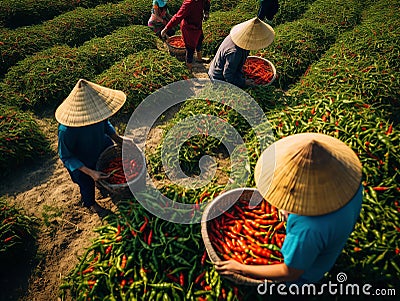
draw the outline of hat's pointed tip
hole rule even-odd
[[[77,84],[78,88],[81,88],[82,84],[86,82],[85,80],[81,78],[81,79],[78,80]]]

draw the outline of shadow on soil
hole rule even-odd
[[[28,287],[29,281],[39,259],[36,255],[38,247],[33,240],[27,240],[24,245],[19,247],[11,252],[7,252],[7,257],[0,253],[0,300],[5,301],[16,301],[26,294]]]

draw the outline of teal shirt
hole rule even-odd
[[[331,269],[342,251],[352,231],[360,213],[362,201],[362,193],[363,189],[361,185],[356,194],[350,202],[335,212],[319,216],[304,216],[293,214],[289,215],[286,228],[287,234],[281,251],[283,255],[285,264],[289,267],[305,271],[298,283],[315,283],[322,279],[325,273]]]
[[[100,155],[105,148],[112,144],[111,136],[116,132],[114,128],[108,120],[106,120],[101,122],[87,126],[79,127],[70,127],[60,124],[58,128],[58,150],[59,156],[66,168],[72,172],[84,165],[90,168],[94,169],[97,161]]]

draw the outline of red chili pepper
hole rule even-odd
[[[248,57],[243,67],[243,72],[246,78],[248,78],[252,79],[258,84],[265,84],[269,83],[272,79],[274,75],[272,68],[272,66],[266,61],[262,59],[258,58]]]
[[[224,212],[223,215],[226,216],[231,219],[234,220],[237,218],[228,212]]]
[[[202,256],[201,261],[201,265],[204,266],[207,256],[207,251],[205,250]]]
[[[120,284],[121,288],[125,288],[123,287],[125,286],[127,281],[125,280],[127,279],[122,279]]]
[[[393,125],[391,124],[386,132],[386,135],[390,135],[392,133]]]
[[[6,243],[12,240],[15,236],[15,235],[8,237],[4,239],[4,243]]]
[[[375,191],[385,191],[391,188],[387,187],[379,186],[377,187],[376,187],[371,188]]]
[[[147,240],[147,244],[150,246],[152,241],[153,233],[153,229],[151,229],[148,236]]]
[[[179,48],[185,48],[185,44],[181,36],[173,36],[175,37],[170,37],[168,41],[168,44],[174,47]]]
[[[110,253],[112,249],[112,245],[110,245],[110,246],[106,248],[105,253],[105,254],[109,254]]]
[[[121,261],[121,266],[120,264],[122,270],[123,269],[126,267],[127,260],[127,256],[124,254]]]
[[[175,276],[170,274],[166,274],[167,278],[168,278],[174,282],[177,283],[179,283],[179,278]]]
[[[145,215],[144,218],[144,222],[140,228],[139,231],[142,232],[144,231],[149,221],[147,217]]]
[[[82,275],[84,275],[90,273],[94,271],[94,267],[92,266],[82,271]]]
[[[184,287],[185,283],[185,278],[182,270],[179,275],[179,282],[182,287]]]
[[[202,280],[205,275],[206,271],[204,271],[198,275],[195,279],[194,282],[195,284],[199,284],[201,280]]]
[[[283,228],[285,223],[285,221],[282,221],[275,227],[275,231],[277,231]]]
[[[262,265],[266,265],[270,264],[270,260],[263,258],[255,258],[249,257],[251,258],[247,258],[244,262],[245,264]]]
[[[119,224],[118,223],[116,235],[114,236],[116,236],[120,235],[121,231],[121,225]]]

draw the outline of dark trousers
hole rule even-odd
[[[89,176],[78,169],[77,169],[72,172],[68,170],[69,173],[73,182],[77,184],[78,184],[80,190],[81,198],[81,202],[82,200],[84,207],[88,207],[92,206],[95,202],[95,183],[93,179]]]
[[[195,51],[200,52],[202,48],[203,38],[204,40],[204,36],[202,33],[199,39],[198,44],[197,43],[196,49],[191,48],[187,47],[186,48],[186,62],[190,64],[193,62],[194,54]]]

